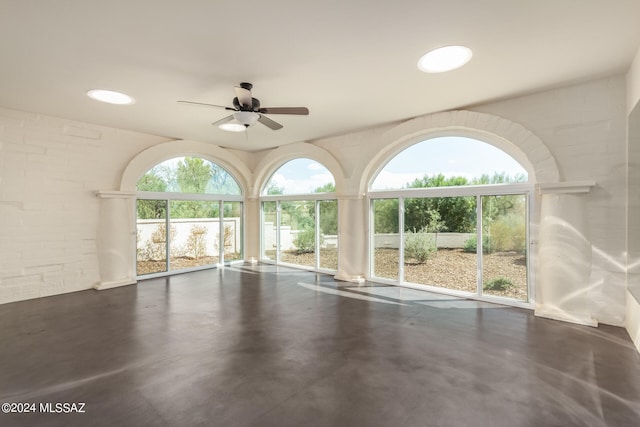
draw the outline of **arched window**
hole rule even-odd
[[[338,216],[335,195],[335,180],[330,171],[318,162],[307,158],[299,158],[287,162],[274,172],[263,187],[261,199],[262,215],[261,258],[265,261],[289,264],[319,270],[338,270],[337,252],[337,228]]]
[[[438,137],[415,144],[391,158],[371,182],[369,193],[371,204],[371,277],[381,280],[428,287],[435,290],[483,299],[500,298],[508,299],[516,305],[529,302],[528,266],[528,216],[531,187],[526,170],[512,157],[503,151],[485,142],[465,137]]]
[[[137,206],[137,275],[161,275],[177,270],[181,271],[208,268],[225,263],[242,259],[243,198],[241,189],[235,178],[224,168],[210,161],[197,157],[178,157],[163,162],[153,167],[140,178],[137,184],[138,195]]]
[[[168,192],[178,192],[183,193],[208,194],[241,195],[242,191],[236,180],[227,170],[212,162],[198,157],[179,157],[162,162],[146,172],[137,184],[137,191]]]
[[[478,185],[523,182],[528,180],[527,171],[512,157],[503,151],[485,142],[465,137],[438,137],[418,143],[404,150],[391,159],[378,174],[371,185],[371,189],[376,190],[470,185]]]
[[[321,164],[313,160],[306,158],[299,158],[287,162],[271,175],[263,189],[263,195],[313,194],[331,192],[335,192],[335,181],[333,176],[329,170]]]

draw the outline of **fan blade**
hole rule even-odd
[[[277,130],[282,128],[283,126],[280,124],[272,120],[261,114],[258,120],[258,121],[273,130]]]
[[[265,108],[261,108],[257,111],[264,114],[281,114],[302,115],[309,115],[309,110],[305,107],[267,107]]]
[[[234,86],[235,90],[236,96],[243,107],[248,108],[252,110],[252,96],[251,91],[245,88],[238,86]]]
[[[221,124],[226,123],[234,119],[234,117],[233,115],[229,115],[217,121],[212,123],[212,125],[217,126]]]
[[[235,109],[227,106],[223,106],[219,105],[204,103],[188,101],[179,100],[178,103],[181,104],[209,107],[222,108],[229,110],[236,111]]]

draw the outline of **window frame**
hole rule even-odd
[[[535,210],[535,185],[529,181],[521,183],[513,183],[478,185],[440,187],[396,189],[392,190],[368,190],[366,196],[368,215],[367,241],[368,249],[368,264],[367,279],[374,282],[424,290],[455,296],[531,309],[535,307],[535,258],[534,243],[531,237],[531,219]],[[403,264],[404,260],[404,198],[439,197],[476,197],[477,220],[476,227],[477,240],[482,243],[482,211],[481,200],[482,196],[525,194],[527,203],[526,214],[527,270],[527,286],[528,298],[527,302],[503,297],[484,294],[481,290],[482,276],[482,260],[481,245],[478,245],[478,287],[475,293],[470,293],[431,286],[411,283],[404,280]],[[399,239],[398,276],[397,280],[378,277],[373,274],[375,266],[373,260],[375,247],[374,218],[373,199],[398,199]]]

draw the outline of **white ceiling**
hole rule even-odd
[[[299,0],[243,1],[185,0],[0,0],[0,106],[170,137],[203,141],[226,147],[252,151],[299,141],[308,141],[433,112],[457,108],[626,71],[640,43],[640,0],[396,0],[392,1],[338,0],[307,2]],[[246,135],[225,132],[210,124],[229,114],[225,110],[178,105],[177,100],[229,105],[234,95],[233,86],[243,81],[254,83],[253,95],[265,106],[307,106],[310,116],[269,116],[285,126],[275,132],[258,123]],[[472,48],[475,56],[465,67],[446,74],[423,74],[415,66],[419,57],[430,49],[458,43]],[[94,88],[117,90],[130,94],[138,101],[132,106],[114,106],[93,101],[84,94]]]

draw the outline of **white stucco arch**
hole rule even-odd
[[[360,175],[359,192],[363,194],[368,191],[369,185],[383,167],[396,155],[405,149],[423,140],[444,136],[462,136],[480,140],[498,148],[511,156],[523,166],[529,175],[529,183],[545,183],[558,182],[561,176],[555,160],[546,145],[530,131],[519,124],[497,116],[470,111],[450,111],[417,117],[397,125],[380,135],[378,143],[383,148],[373,156]]]
[[[160,163],[171,158],[187,156],[203,158],[224,168],[235,178],[244,194],[250,194],[251,190],[252,174],[241,159],[228,150],[213,145],[195,141],[183,140],[175,140],[151,147],[141,152],[128,163],[121,180],[120,191],[135,191],[138,180],[150,169]]]
[[[336,158],[328,152],[322,148],[308,143],[298,143],[277,148],[262,158],[255,170],[252,188],[253,192],[247,196],[254,198],[258,198],[262,188],[271,175],[287,162],[299,158],[308,158],[321,164],[331,172],[334,178],[336,187],[336,192],[339,193],[344,184],[345,174],[343,168]]]

